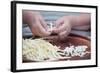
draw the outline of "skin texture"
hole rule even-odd
[[[24,24],[28,24],[32,32],[35,36],[41,36],[41,37],[45,36],[49,36],[50,34],[51,33],[47,31],[48,27],[47,29],[47,25],[43,18],[40,14],[40,13],[35,11],[31,11],[27,10],[29,11],[26,10],[24,11],[23,12],[23,22]]]
[[[35,36],[45,37],[46,36],[50,36],[52,32],[53,33],[54,33],[58,34],[56,36],[60,38],[58,39],[64,40],[62,39],[66,38],[71,31],[72,29],[87,30],[90,28],[91,17],[90,14],[85,14],[85,13],[78,15],[74,16],[76,15],[70,16],[64,16],[60,18],[58,18],[55,22],[55,27],[51,30],[49,32],[49,30],[46,23],[43,18],[40,14],[39,12],[35,11],[23,10],[23,22],[24,24],[28,24],[32,32]]]
[[[91,20],[90,14],[81,14],[77,16],[64,16],[59,19],[55,22],[56,26],[55,27],[52,31],[53,33],[57,33],[60,39],[62,39],[62,40],[67,37],[71,30],[71,29],[84,30],[88,30],[90,27],[90,18]]]

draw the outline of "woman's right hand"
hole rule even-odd
[[[23,23],[28,24],[33,34],[33,35],[37,36],[41,36],[41,37],[45,36],[49,36],[51,34],[48,30],[47,32],[48,28],[47,25],[43,18],[40,14],[39,12],[33,11],[29,10],[31,11],[27,10],[24,10],[23,13]]]

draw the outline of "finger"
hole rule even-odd
[[[40,20],[40,24],[41,23],[45,30],[48,30],[48,28],[47,24],[42,17]]]
[[[38,28],[38,30],[40,34],[40,36],[47,36],[51,34],[51,33],[46,30],[45,29],[41,24],[42,23],[39,23]]]
[[[37,25],[38,24],[32,24],[34,25],[30,26],[31,32],[32,30],[33,35],[37,36],[41,35],[40,34],[38,30],[39,29]]]
[[[70,33],[68,31],[64,31],[60,33],[59,36],[63,36],[61,37],[68,35]]]
[[[62,24],[63,24],[63,18],[61,18],[55,21],[55,27],[59,28],[58,27]]]
[[[32,33],[36,35],[37,36],[42,36],[40,37],[45,36],[46,36],[50,35],[50,32],[46,31],[40,22],[40,20],[36,20],[36,23],[31,26]]]
[[[64,31],[60,33],[59,36],[60,40],[64,40],[66,37],[67,39],[67,37],[69,33],[70,32]]]
[[[66,30],[67,26],[66,28],[66,24],[61,24],[63,25],[58,28],[53,29],[52,31],[55,33],[59,33],[65,30]]]

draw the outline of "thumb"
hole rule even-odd
[[[55,27],[58,28],[61,24],[65,23],[64,22],[63,18],[61,18],[55,21]]]

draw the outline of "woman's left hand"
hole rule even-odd
[[[70,22],[70,18],[67,16],[65,16],[59,19],[55,22],[55,26],[52,30],[52,33],[54,33],[58,34],[59,38],[62,40],[67,37],[71,30],[72,26]]]

